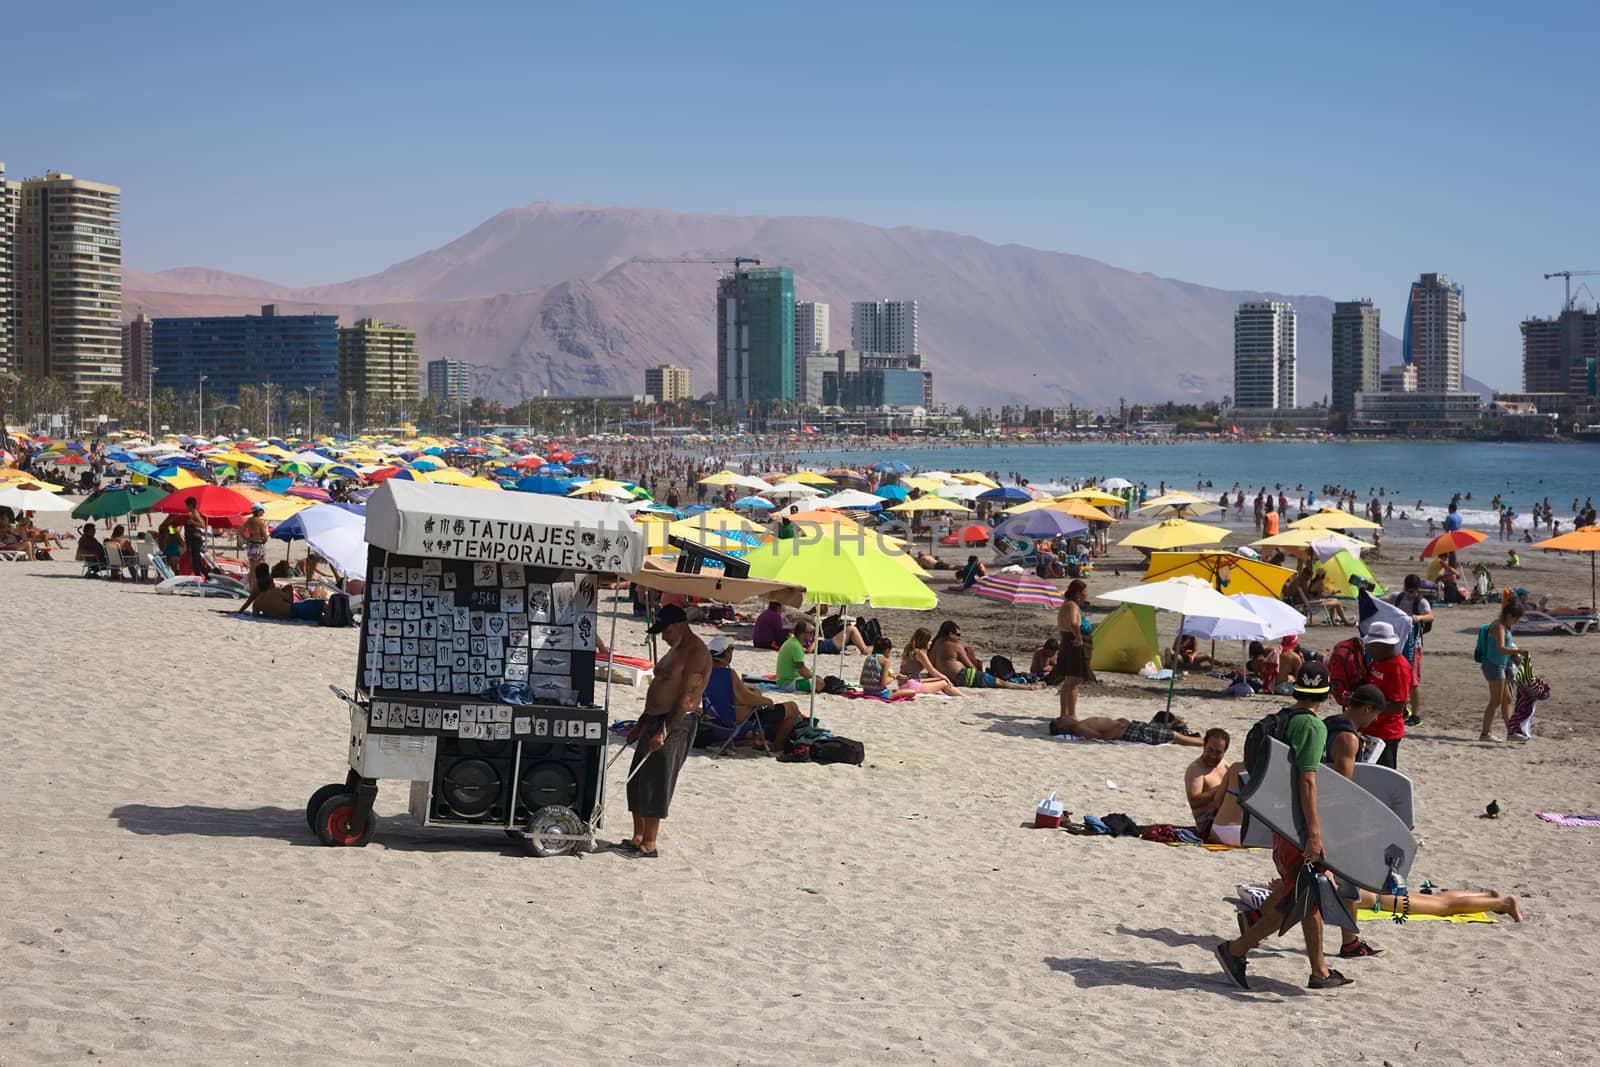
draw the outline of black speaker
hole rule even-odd
[[[586,820],[591,816],[596,799],[602,751],[600,746],[567,744],[563,742],[545,743],[524,742],[517,800],[517,816],[519,823],[541,807],[558,806],[569,808]]]
[[[516,745],[515,740],[476,740],[440,737],[438,741],[434,775],[431,817],[434,821],[474,823],[504,823],[510,801]]]

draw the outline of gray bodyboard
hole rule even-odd
[[[1317,797],[1326,866],[1342,879],[1374,892],[1381,892],[1391,867],[1407,876],[1416,853],[1416,841],[1407,826],[1385,801],[1323,763],[1317,771]],[[1249,814],[1247,829],[1258,833],[1261,826],[1301,846],[1305,835],[1294,783],[1294,773],[1290,749],[1277,739],[1268,739],[1270,754],[1259,781],[1241,785],[1241,805]]]
[[[1354,770],[1354,782],[1389,806],[1410,830],[1415,827],[1413,783],[1409,777],[1393,769],[1372,763],[1356,763]],[[1270,847],[1272,831],[1258,820],[1250,820],[1247,813],[1242,829],[1241,844],[1247,847]],[[1248,774],[1240,773],[1241,787],[1248,783]]]

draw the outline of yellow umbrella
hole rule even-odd
[[[803,470],[789,476],[785,480],[811,485],[831,485],[835,484],[834,480],[821,473],[810,470]]]
[[[620,481],[602,478],[596,478],[590,480],[580,487],[576,487],[566,495],[577,496],[595,493],[621,493],[631,499],[632,494],[629,488]]]
[[[1104,490],[1092,488],[1085,488],[1057,497],[1057,501],[1078,500],[1099,506],[1125,506],[1128,502],[1122,497]]]
[[[900,479],[900,484],[909,489],[915,489],[925,492],[935,492],[947,483],[935,478],[924,476],[914,476]]]
[[[934,496],[924,496],[914,499],[910,499],[886,509],[892,512],[903,513],[909,513],[931,511],[971,511],[972,509],[959,503]]]
[[[467,474],[455,468],[446,467],[439,470],[427,473],[424,477],[431,482],[484,489],[500,490],[501,486],[496,482],[488,479]]]
[[[792,546],[783,545],[777,553],[766,551],[755,553],[750,557],[752,577],[772,578],[804,585],[808,598],[815,603],[858,604],[870,601],[873,606],[884,608],[930,609],[938,605],[936,595],[887,554],[878,552],[865,542],[839,542],[824,536],[818,542]]]
[[[1230,531],[1225,528],[1197,523],[1182,519],[1167,519],[1158,524],[1140,529],[1118,542],[1122,546],[1156,550],[1180,548],[1198,545],[1213,544],[1222,540]]]
[[[1041,505],[1087,521],[1114,523],[1117,519],[1082,498],[1069,500],[1059,500]]]
[[[1194,504],[1209,503],[1205,499],[1188,492],[1176,490],[1148,500],[1141,506],[1148,509],[1164,505],[1185,503]]]
[[[724,486],[737,483],[740,476],[730,470],[723,470],[700,480],[699,484],[719,486]]]
[[[1007,508],[1001,513],[1011,515],[1024,513],[1044,507],[1047,501],[1029,500]]]
[[[1190,575],[1207,581],[1216,589],[1227,594],[1249,593],[1277,599],[1286,583],[1296,571],[1239,555],[1226,550],[1202,550],[1198,551],[1159,551],[1152,554],[1144,582],[1158,581],[1182,575]]]
[[[1358,529],[1382,529],[1381,524],[1359,517],[1340,509],[1325,509],[1289,524],[1292,529],[1333,529],[1337,530]]]
[[[303,509],[315,505],[317,501],[308,499],[288,497],[281,497],[263,502],[263,516],[267,522],[275,524],[284,520]]]
[[[769,533],[764,527],[728,509],[716,508],[671,523],[667,528],[674,536],[684,536],[690,532],[723,530],[763,534]]]
[[[185,469],[179,468],[169,476],[158,479],[174,490],[189,488],[197,485],[210,484]]]
[[[981,472],[972,471],[961,473],[956,473],[952,475],[954,479],[971,484],[978,484],[990,488],[998,488],[997,483]]]

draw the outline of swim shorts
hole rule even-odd
[[[993,675],[986,672],[981,672],[974,668],[969,667],[962,670],[959,684],[971,688],[995,688],[995,679]]]
[[[321,621],[326,603],[319,599],[307,599],[293,603],[291,610],[291,618],[300,621]]]
[[[1172,743],[1175,735],[1170,727],[1150,722],[1132,722],[1121,737],[1121,741],[1136,742],[1154,745],[1162,745]]]

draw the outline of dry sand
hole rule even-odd
[[[0,842],[0,1059],[1,1063],[695,1063],[1104,1062],[1172,1065],[1220,1058],[1299,1063],[1594,1062],[1600,1029],[1588,1008],[1600,968],[1600,830],[1560,829],[1532,818],[1534,810],[1600,811],[1591,669],[1600,636],[1526,639],[1554,689],[1525,748],[1476,743],[1484,687],[1469,654],[1484,608],[1446,609],[1427,646],[1425,725],[1404,743],[1400,766],[1417,780],[1421,852],[1412,880],[1518,893],[1526,924],[1372,923],[1364,933],[1389,954],[1341,965],[1359,984],[1337,992],[1309,993],[1298,935],[1271,942],[1253,958],[1255,992],[1225,985],[1210,946],[1234,930],[1233,885],[1271,876],[1267,852],[1222,853],[1024,828],[1039,798],[1055,788],[1075,815],[1125,812],[1138,821],[1187,821],[1180,777],[1192,750],[1051,742],[1042,730],[1057,701],[1052,690],[894,705],[819,698],[826,725],[867,744],[864,768],[779,764],[756,756],[690,759],[655,862],[606,853],[535,861],[497,835],[424,831],[409,823],[402,786],[385,786],[375,841],[367,849],[324,849],[308,834],[302,808],[312,789],[343,776],[347,715],[325,686],[353,681],[356,633],[227,617],[224,602],[152,596],[147,588],[78,579],[76,564],[0,565],[9,649],[0,762],[4,818]],[[1211,678],[1181,683],[1178,708],[1194,724],[1243,731],[1278,700],[1218,700]],[[1161,705],[1159,685],[1116,675],[1084,694],[1084,711],[1146,718]],[[1004,650],[1010,616],[990,604],[943,596],[981,653]],[[1588,562],[1530,554],[1523,585],[1587,592]],[[897,641],[937,616],[879,612]],[[614,717],[633,717],[641,694],[615,690]],[[1048,613],[1026,616],[1025,642],[1048,635]],[[1306,643],[1324,648],[1347,631],[1313,627]],[[1394,544],[1378,575],[1395,580],[1405,567]],[[770,669],[771,656],[740,652],[742,670]],[[639,626],[627,621],[619,647],[638,649]],[[1103,568],[1091,589],[1128,584]],[[1495,822],[1476,817],[1493,798],[1505,812]],[[619,799],[607,837],[628,826]]]

